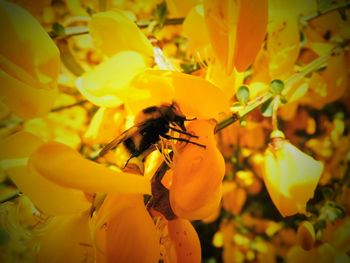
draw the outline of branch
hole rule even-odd
[[[319,10],[316,12],[312,14],[301,17],[301,20],[304,21],[309,21],[316,18],[320,16],[331,12],[336,10],[340,11],[342,9],[346,9],[350,8],[350,2],[343,2],[345,3],[341,3],[330,6],[330,7],[323,10]]]

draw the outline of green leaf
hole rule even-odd
[[[249,91],[248,87],[244,86],[240,86],[236,93],[236,96],[237,100],[243,104],[246,104],[248,102],[250,94]]]
[[[281,94],[282,90],[283,92],[284,87],[284,83],[283,81],[278,79],[275,79],[270,82],[270,91],[275,94]]]
[[[271,117],[273,112],[273,100],[272,98],[270,99],[261,105],[261,106],[260,110],[263,116],[266,117]]]
[[[158,25],[162,28],[166,19],[167,13],[167,6],[165,1],[164,1],[162,2],[156,6],[155,13],[156,20],[158,21]]]

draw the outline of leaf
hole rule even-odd
[[[155,11],[155,15],[157,20],[160,27],[163,27],[164,23],[166,19],[167,13],[167,5],[165,1],[163,1],[163,2],[157,5]]]
[[[271,117],[273,112],[273,99],[270,99],[263,104],[262,105],[260,109],[261,112],[264,117]]]

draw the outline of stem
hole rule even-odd
[[[51,110],[51,112],[56,112],[71,108],[77,106],[79,106],[86,103],[87,102],[89,101],[86,100],[81,100],[75,103],[63,106],[58,107]]]
[[[319,10],[316,12],[312,14],[305,16],[304,16],[300,19],[303,21],[309,21],[318,17],[325,14],[329,13],[333,11],[342,9],[346,9],[350,8],[350,2],[343,2],[345,3],[341,3],[333,5],[328,8],[323,10]]]
[[[267,93],[254,99],[254,100],[250,102],[243,108],[237,112],[232,114],[231,116],[221,121],[216,125],[214,133],[215,132],[216,133],[220,131],[233,123],[249,114],[251,112],[258,107],[273,97],[273,93],[268,92]]]
[[[90,33],[89,32],[88,27],[84,26],[74,26],[70,27],[65,27],[64,29],[64,33],[61,35],[56,35],[58,34],[54,31],[49,32],[50,37],[54,39],[58,39],[69,38],[69,37],[81,35]]]
[[[273,131],[277,131],[278,129],[278,118],[277,118],[280,99],[280,95],[277,95],[274,99],[273,103],[272,116],[272,123]]]
[[[72,26],[70,27],[66,27],[65,26],[63,35],[58,35],[53,31],[49,32],[50,37],[54,39],[58,39],[67,38],[74,36],[82,35],[90,33],[89,32],[89,30],[87,26]],[[178,25],[183,23],[184,19],[185,18],[172,18],[170,19],[166,19],[164,23],[165,27],[167,25]],[[149,20],[145,21],[137,21],[136,23],[139,28],[146,28],[155,20]]]
[[[170,18],[165,20],[163,25],[165,26],[168,25],[179,25],[183,23],[184,19],[185,18]],[[155,20],[147,20],[143,21],[137,21],[136,23],[139,28],[146,28]]]
[[[294,83],[300,80],[307,75],[312,72],[313,72],[318,69],[324,64],[328,61],[329,58],[335,55],[340,52],[343,48],[350,44],[350,40],[345,40],[345,41],[341,43],[334,46],[329,53],[319,57],[303,67],[300,71],[294,74],[289,78],[286,81],[284,90],[282,91],[282,95],[284,96],[294,87],[292,87]]]
[[[286,80],[284,89],[281,95],[284,96],[293,88],[293,84],[298,81],[304,77],[308,74],[318,69],[325,63],[326,63],[329,58],[337,54],[343,48],[350,44],[350,40],[345,40],[344,42],[337,45],[333,47],[329,53],[318,58],[306,65],[298,72],[294,74]],[[215,132],[216,133],[230,125],[236,121],[242,118],[271,98],[273,98],[273,94],[267,91],[265,94],[257,98],[250,102],[243,108],[239,111],[233,114],[229,117],[221,121],[216,125]]]

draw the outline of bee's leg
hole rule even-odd
[[[195,117],[190,119],[185,119],[185,121],[192,121],[198,119]]]
[[[179,133],[187,135],[194,138],[198,138],[198,136],[192,134],[182,130],[174,128],[174,127],[169,126],[169,130],[170,129]]]
[[[182,138],[178,138],[170,136],[166,134],[164,135],[160,135],[166,139],[171,139],[184,142],[199,146],[200,147],[206,148],[206,146],[192,141]]]

